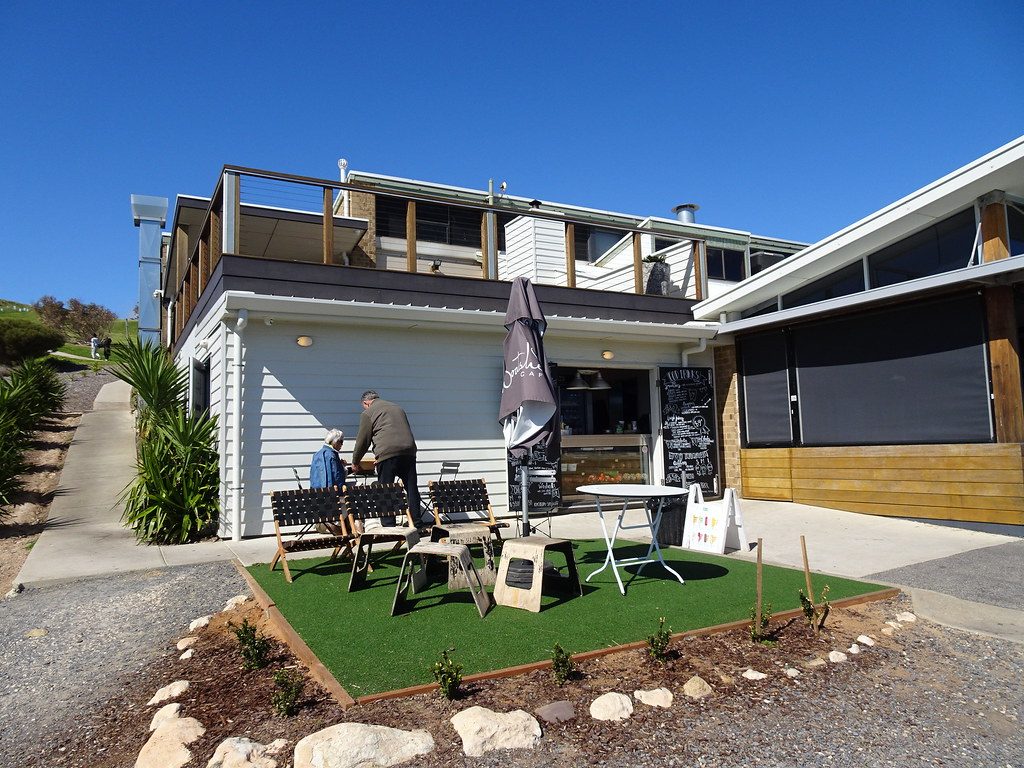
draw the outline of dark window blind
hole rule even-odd
[[[792,424],[790,408],[789,370],[785,335],[782,330],[743,337],[739,344],[740,361],[743,387],[745,438],[748,445],[764,446],[776,444],[792,444]]]

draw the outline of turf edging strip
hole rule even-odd
[[[313,679],[323,687],[342,708],[347,708],[356,703],[354,700],[309,647],[277,608],[274,602],[236,557],[232,562],[251,589],[257,602],[264,611],[268,619],[284,640],[289,649],[297,659],[307,667]]]

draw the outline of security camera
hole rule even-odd
[[[507,182],[503,180],[500,184],[500,190],[501,192],[505,192],[507,188]]]
[[[161,289],[157,289],[153,291],[152,295],[153,297],[158,299],[163,297],[165,292]]]
[[[272,326],[274,323],[274,319],[269,317],[264,319],[264,323],[268,326]]]

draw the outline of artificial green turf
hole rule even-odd
[[[335,677],[355,697],[432,682],[430,668],[445,648],[456,648],[452,656],[468,675],[548,659],[556,642],[571,654],[643,640],[657,629],[659,617],[666,616],[666,626],[676,633],[749,618],[755,598],[755,564],[746,561],[665,548],[665,560],[686,579],[682,586],[657,563],[647,565],[638,577],[632,565],[622,575],[627,595],[621,596],[609,568],[585,584],[583,597],[553,591],[545,595],[540,614],[495,605],[482,621],[467,589],[450,593],[441,582],[412,597],[410,612],[391,618],[390,613],[401,557],[395,555],[376,566],[363,589],[347,593],[351,562],[333,563],[326,559],[288,560],[294,581],[288,585],[280,568],[272,573],[265,563],[248,569],[297,632]],[[800,607],[798,591],[806,586],[802,570],[765,566],[763,576],[764,601],[776,612]],[[815,596],[828,584],[830,601],[884,589],[883,585],[813,574]],[[586,579],[604,560],[606,549],[603,540],[574,541],[581,579]],[[647,545],[617,544],[616,558],[644,555]],[[560,554],[548,558],[560,566]]]

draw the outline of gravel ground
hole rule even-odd
[[[132,573],[34,589],[0,601],[0,766],[32,765],[27,759],[71,729],[78,715],[98,707],[113,697],[123,696],[128,678],[166,650],[168,640],[184,635],[192,619],[220,610],[231,596],[249,592],[232,564],[220,563]],[[25,637],[32,629],[45,629],[47,634],[38,638]]]
[[[116,380],[114,376],[105,370],[94,373],[89,367],[69,361],[64,361],[59,365],[62,376],[68,385],[68,390],[64,410],[68,412],[84,412],[92,410],[94,401],[100,389],[106,384]]]

